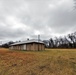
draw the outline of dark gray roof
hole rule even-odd
[[[32,40],[28,40],[20,42],[19,42],[12,44],[11,43],[11,47],[13,45],[25,44],[32,43],[34,42],[35,43],[39,43],[43,44],[45,43],[40,40],[36,39],[30,39]]]

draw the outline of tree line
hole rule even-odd
[[[45,47],[50,48],[76,48],[76,32],[72,33],[67,35],[68,36],[61,37],[57,38],[59,37],[51,38],[48,40],[43,40],[44,44],[45,42]]]

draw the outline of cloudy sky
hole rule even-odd
[[[73,0],[0,0],[0,41],[18,40],[26,40],[27,38],[36,39],[38,34],[42,35],[41,36],[41,39],[48,39],[53,36],[60,36],[65,35],[72,32],[76,31],[76,10],[73,8],[74,4]]]

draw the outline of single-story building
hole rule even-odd
[[[33,40],[29,40],[22,42],[20,42],[12,44],[9,48],[13,50],[36,50],[40,51],[41,50],[45,50],[45,46],[43,42],[41,40],[37,40],[31,39]]]

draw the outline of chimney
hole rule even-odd
[[[38,35],[38,41],[40,41],[40,35]]]

